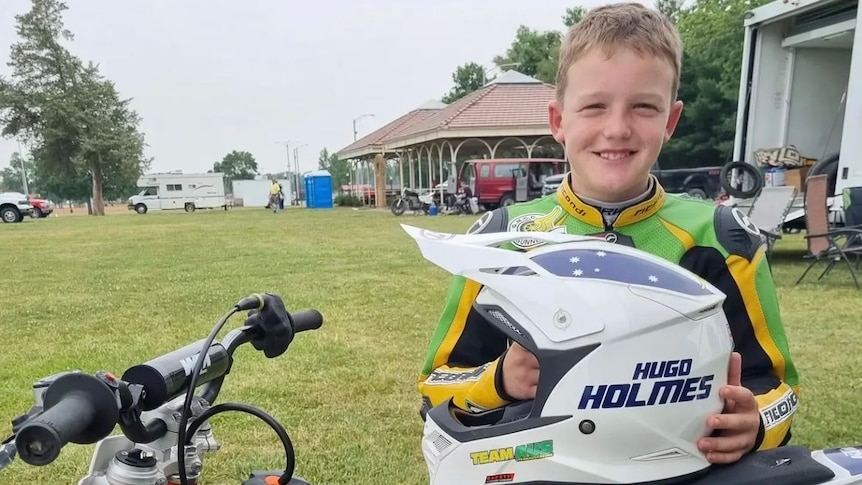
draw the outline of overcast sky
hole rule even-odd
[[[452,86],[451,75],[457,66],[473,60],[490,67],[494,56],[505,53],[521,23],[537,29],[563,29],[561,17],[573,2],[565,0],[391,0],[348,1],[226,0],[70,0],[64,22],[75,35],[72,52],[85,61],[99,62],[102,73],[115,82],[122,96],[134,98],[133,106],[141,116],[154,171],[182,170],[187,173],[207,170],[231,150],[247,150],[255,156],[263,173],[286,170],[286,153],[282,140],[307,145],[300,149],[300,170],[315,169],[321,148],[337,151],[353,141],[352,119],[364,114],[375,114],[356,123],[360,137],[433,98],[439,99]],[[28,11],[30,0],[0,0],[0,49],[7,60],[10,46],[16,39],[14,15]],[[0,168],[7,166],[10,154],[18,148],[15,140],[0,140]],[[0,69],[4,76],[11,72],[4,62]],[[603,2],[593,0],[580,4],[589,7]]]

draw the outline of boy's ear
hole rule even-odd
[[[667,143],[671,138],[676,128],[681,117],[683,106],[683,102],[680,100],[678,100],[672,104],[666,127],[666,130],[664,138],[664,143]]]
[[[552,100],[548,106],[548,110],[549,126],[553,137],[560,145],[564,144],[564,135],[562,127],[562,105],[556,100]]]

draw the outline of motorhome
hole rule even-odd
[[[223,173],[207,173],[193,174],[171,173],[156,173],[142,176],[137,180],[137,186],[142,189],[140,193],[129,198],[128,203],[129,210],[133,210],[140,214],[145,214],[150,211],[181,209],[191,213],[197,209],[227,208]]]
[[[734,160],[755,164],[755,151],[794,146],[802,157],[817,160],[813,166],[794,170],[794,184],[803,192],[806,174],[820,173],[829,175],[830,207],[840,212],[842,206],[842,193],[845,188],[862,186],[862,137],[858,134],[862,123],[862,49],[853,47],[862,37],[856,25],[859,0],[777,0],[746,12],[744,23],[744,40],[734,153]],[[804,199],[800,194],[785,220],[785,224],[804,221]]]

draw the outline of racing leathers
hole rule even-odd
[[[785,445],[790,438],[791,418],[797,407],[798,375],[789,353],[775,289],[759,230],[740,211],[706,201],[666,193],[654,177],[649,189],[642,197],[625,207],[613,208],[592,206],[572,192],[567,175],[555,193],[532,201],[499,208],[486,213],[474,223],[468,232],[553,231],[601,237],[610,242],[635,247],[676,263],[703,278],[727,295],[724,306],[737,352],[742,356],[741,384],[755,394],[761,413],[761,426],[754,449],[767,449]],[[502,407],[516,401],[504,392],[501,375],[503,358],[510,344],[509,339],[480,316],[472,306],[481,287],[479,283],[457,275],[452,282],[418,381],[423,400],[422,417],[432,407],[452,399],[454,405],[468,412],[478,412]],[[527,236],[508,246],[513,250],[529,250],[541,244]]]

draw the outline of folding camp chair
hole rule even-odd
[[[748,217],[759,229],[767,247],[767,254],[771,254],[775,241],[781,238],[782,227],[786,216],[792,206],[797,193],[797,188],[793,186],[762,187],[762,189],[749,210]]]
[[[806,186],[805,199],[806,224],[808,253],[805,257],[813,260],[797,282],[798,285],[814,265],[821,260],[829,260],[828,265],[818,278],[822,279],[834,266],[842,260],[846,262],[857,289],[861,288],[853,265],[848,257],[858,257],[862,252],[862,245],[857,245],[862,238],[862,229],[854,228],[830,228],[828,220],[827,193],[827,174],[808,177]]]

